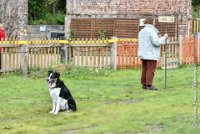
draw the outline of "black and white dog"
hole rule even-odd
[[[67,87],[68,86],[65,86],[64,82],[60,80],[60,74],[58,72],[48,71],[48,79],[47,77],[49,91],[52,98],[53,106],[52,111],[49,112],[57,115],[60,110],[64,110],[68,111],[73,110],[71,111],[76,111],[77,107],[76,108],[76,103],[71,94],[71,93]]]

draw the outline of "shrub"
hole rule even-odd
[[[30,24],[33,25],[38,25],[42,24],[43,26],[43,24],[50,25],[64,25],[65,19],[65,14],[58,13],[56,14],[46,14],[44,17],[44,18],[36,20],[30,20]]]

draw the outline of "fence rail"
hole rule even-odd
[[[65,64],[72,63],[77,66],[103,67],[108,66],[115,68],[121,69],[126,68],[136,68],[141,66],[141,61],[137,55],[137,51],[138,45],[137,39],[132,38],[130,39],[123,39],[114,38],[112,39],[107,39],[103,41],[98,39],[92,40],[88,39],[71,41],[65,40],[46,40],[24,41],[0,41],[1,55],[1,68],[0,72],[14,71],[19,70],[27,70],[27,68],[44,68],[64,63]],[[195,40],[194,37],[180,39],[176,38],[172,38],[168,39],[166,47],[165,45],[161,45],[161,58],[159,62],[158,61],[158,66],[162,68],[165,66],[165,60],[167,58],[167,67],[172,68],[176,67],[180,64],[191,64],[195,62],[195,58],[194,52],[196,52],[197,63],[200,63],[200,35]],[[168,56],[165,58],[165,55]]]

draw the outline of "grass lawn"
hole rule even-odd
[[[193,90],[192,86],[193,78],[193,66],[186,66],[178,69],[168,70],[167,89],[164,89],[164,70],[157,69],[154,80],[154,85],[161,90],[157,92],[153,91],[146,91],[141,89],[140,80],[141,69],[123,70],[119,70],[111,73],[107,76],[90,77],[86,77],[83,79],[68,78],[61,74],[61,78],[70,89],[77,103],[78,108],[78,112],[62,112],[57,115],[49,114],[51,107],[51,100],[47,86],[46,78],[37,78],[27,77],[16,74],[5,74],[0,76],[0,134],[200,134],[200,126],[196,128],[192,127],[193,121],[192,116],[194,112],[193,97]],[[200,78],[198,78],[198,82],[200,82]]]

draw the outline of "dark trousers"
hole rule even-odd
[[[1,62],[1,56],[2,58],[1,54],[2,56],[1,50],[0,48],[0,69],[2,69],[1,65],[2,67]]]
[[[141,80],[141,84],[144,86],[150,86],[152,85],[155,69],[156,71],[157,61],[155,60],[142,60],[142,69]]]

